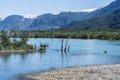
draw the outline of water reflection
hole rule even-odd
[[[61,51],[61,62],[63,67],[64,63],[67,63],[68,65],[68,59],[69,55],[68,57],[69,53],[70,55],[69,51]]]
[[[46,53],[46,49],[42,50],[39,51],[41,54]]]
[[[9,60],[11,56],[11,54],[6,54],[2,53],[4,54],[0,54],[0,58],[5,62],[3,63],[8,63]]]

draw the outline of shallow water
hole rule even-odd
[[[111,41],[107,40],[95,40],[75,39],[70,39],[68,40],[68,44],[70,47],[70,51],[64,52],[59,51],[61,47],[61,39],[53,39],[41,38],[33,39],[35,38],[30,38],[28,42],[28,43],[34,45],[36,42],[37,47],[38,47],[40,43],[48,43],[49,45],[45,53],[41,53],[35,52],[37,53],[19,54],[14,54],[4,55],[0,55],[0,80],[16,80],[18,75],[23,74],[37,72],[51,69],[58,68],[70,67],[77,66],[95,65],[104,64],[113,64],[120,63],[120,41],[115,40]],[[104,51],[107,51],[107,54],[104,54]],[[64,39],[64,45],[66,40],[67,39]]]

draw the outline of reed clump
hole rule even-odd
[[[38,51],[42,52],[40,53],[45,53],[46,51],[46,49],[49,45],[45,43],[41,43],[39,48]]]

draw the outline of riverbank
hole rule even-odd
[[[30,52],[31,53],[36,51],[34,50],[2,50],[1,49],[0,54],[4,54],[17,53],[26,53]]]
[[[116,64],[114,65],[106,65],[94,66],[78,67],[68,68],[56,70],[49,70],[51,71],[35,74],[33,74],[25,76],[25,78],[23,79],[28,80],[119,80],[120,78],[120,64]]]

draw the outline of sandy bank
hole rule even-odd
[[[53,70],[46,72],[36,74],[28,75],[25,77],[25,80],[119,80],[120,78],[120,64],[115,64],[117,65],[106,65],[94,66],[78,67],[68,68],[56,70]]]
[[[31,52],[35,52],[35,50],[2,50],[1,49],[0,54],[4,54],[13,53],[24,53]]]

